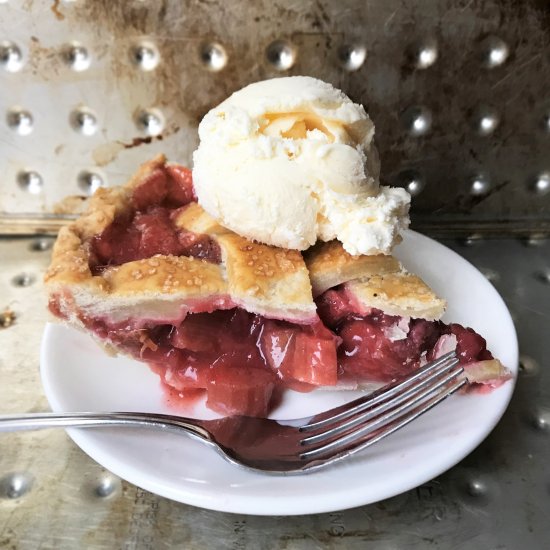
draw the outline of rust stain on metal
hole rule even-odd
[[[114,143],[109,142],[101,145],[95,148],[92,152],[92,157],[97,167],[102,167],[108,165],[116,159],[120,151],[124,150],[124,145],[118,142]]]
[[[39,38],[34,35],[31,39],[29,46],[29,64],[32,70],[33,75],[37,75],[40,74],[47,81],[51,80],[58,75],[62,67],[62,61],[57,47],[49,47],[43,46]]]
[[[0,314],[0,328],[4,329],[8,328],[14,324],[17,316],[8,306]]]
[[[54,14],[56,18],[60,21],[64,20],[65,16],[59,9],[60,4],[61,0],[54,0],[54,1],[51,7],[51,10]]]
[[[92,157],[95,163],[99,167],[103,167],[115,161],[121,151],[138,147],[143,145],[147,145],[155,142],[164,140],[167,137],[177,133],[181,128],[177,125],[172,125],[162,134],[155,136],[135,137],[130,142],[126,142],[119,140],[100,145],[92,151]]]
[[[130,149],[145,144],[150,144],[155,141],[163,141],[163,134],[157,136],[139,137],[134,138],[130,143],[125,143],[121,141],[116,141],[126,149]]]
[[[143,34],[157,30],[157,21],[162,20],[166,7],[166,1],[150,3],[147,5],[134,5],[124,2],[112,2],[112,0],[94,0],[94,2],[85,2],[80,6],[76,6],[75,15],[80,18],[95,26],[100,25],[106,27],[111,33],[122,32],[137,31]]]

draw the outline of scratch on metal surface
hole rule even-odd
[[[386,20],[384,24],[384,30],[386,31],[389,25],[396,15],[399,10],[397,9],[393,11]]]
[[[469,0],[467,4],[463,6],[460,10],[460,12],[463,12],[467,10],[474,2],[474,0]]]
[[[514,296],[507,294],[502,294],[503,298],[507,304],[511,304],[519,310],[523,310],[541,317],[544,319],[550,319],[550,311],[543,311],[533,307],[527,305],[523,302],[518,301]]]
[[[541,57],[542,53],[538,53],[533,56],[529,58],[529,59],[518,66],[513,70],[508,71],[508,73],[501,79],[491,86],[492,91],[493,90],[498,87],[504,82],[510,78],[510,77],[515,75],[529,65]]]
[[[505,105],[508,106],[523,96],[523,93],[520,91],[511,96],[506,100]]]

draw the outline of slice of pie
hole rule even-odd
[[[399,262],[391,256],[349,256],[337,242],[321,244],[308,253],[305,261],[300,253],[251,242],[222,227],[195,202],[190,171],[159,156],[143,166],[124,187],[97,190],[85,215],[60,231],[46,277],[50,310],[61,319],[92,334],[108,350],[147,362],[173,394],[186,398],[206,394],[208,407],[223,414],[268,415],[285,388],[306,391],[319,387],[349,388],[373,382],[381,383],[408,372],[455,346],[472,380],[495,386],[507,377],[507,371],[487,352],[484,339],[471,330],[437,321],[445,306],[420,279],[405,272]]]
[[[355,383],[375,382],[386,383],[450,351],[455,350],[469,380],[472,385],[483,385],[485,390],[499,386],[510,377],[510,373],[487,349],[485,339],[472,329],[456,324],[446,324],[439,320],[445,311],[446,304],[417,276],[407,272],[393,256],[350,256],[338,241],[317,244],[306,256],[307,263],[320,318],[326,326],[340,338],[337,354],[340,380]]]

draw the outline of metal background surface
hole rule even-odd
[[[95,186],[120,184],[144,160],[159,150],[186,164],[196,143],[196,125],[206,111],[236,89],[253,80],[287,74],[310,74],[334,83],[367,107],[376,124],[384,181],[408,187],[414,195],[415,226],[437,233],[471,233],[466,242],[444,241],[476,264],[504,296],[518,327],[522,363],[517,390],[502,423],[476,451],[449,472],[415,490],[369,506],[336,513],[290,518],[265,518],[212,512],[170,502],[121,481],[91,461],[59,430],[0,436],[0,549],[62,548],[249,548],[512,549],[542,549],[550,546],[550,376],[548,369],[550,322],[550,242],[539,237],[550,230],[550,8],[546,0],[339,1],[140,0],[0,0],[0,213],[72,213]],[[39,380],[38,355],[40,337],[47,317],[40,279],[50,257],[48,239],[0,238],[0,410],[6,414],[47,408]],[[484,240],[485,233],[531,235],[530,240]]]
[[[275,1],[110,0],[8,0],[0,3],[0,141],[3,153],[0,159],[1,212],[72,211],[82,200],[67,201],[66,195],[84,195],[96,186],[122,183],[142,160],[162,150],[172,159],[188,164],[196,142],[196,126],[205,112],[235,90],[252,81],[282,75],[309,74],[331,82],[365,105],[376,124],[384,181],[416,191],[413,211],[420,223],[461,225],[478,221],[479,227],[526,232],[550,228],[550,9],[546,0],[425,0],[421,2],[336,0]]]

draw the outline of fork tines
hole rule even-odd
[[[305,460],[320,459],[324,463],[342,458],[365,448],[396,431],[433,407],[467,383],[467,378],[460,376],[463,372],[453,351],[426,365],[407,378],[384,387],[377,391],[331,411],[330,416],[320,414],[307,424],[301,427],[305,437],[300,441],[304,449],[299,458]]]

